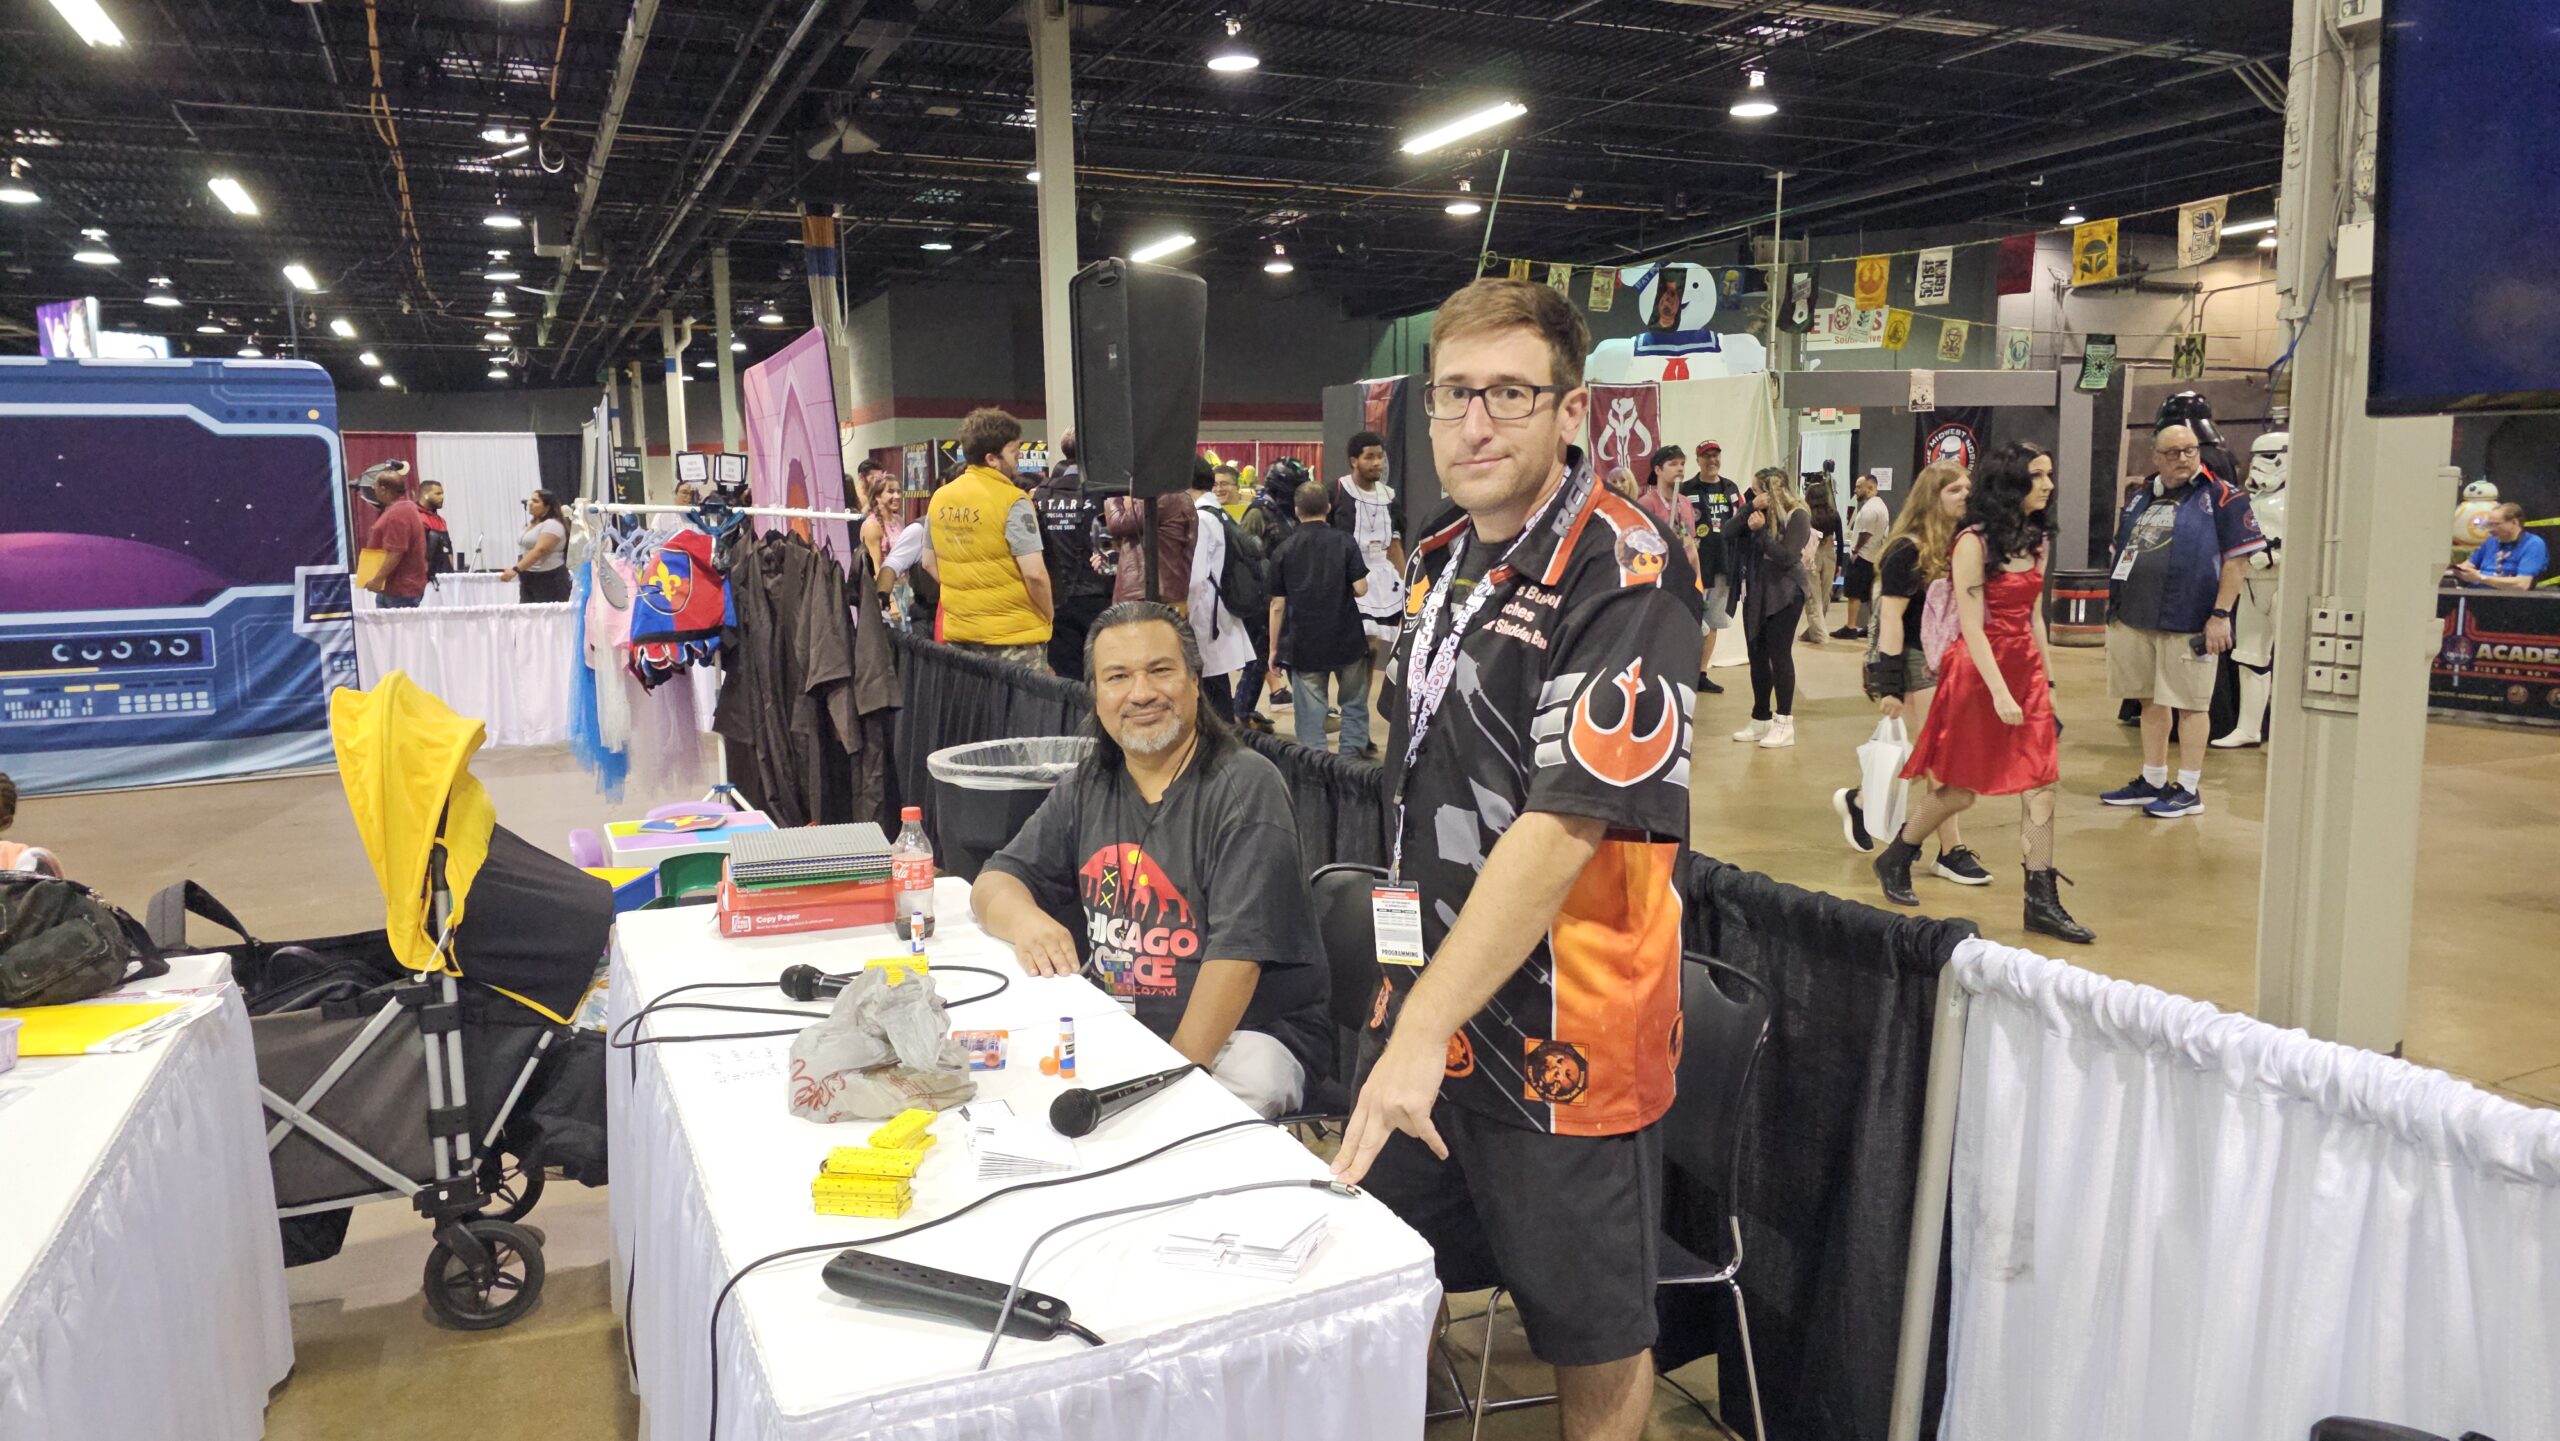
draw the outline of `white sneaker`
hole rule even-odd
[[[1777,716],[1766,734],[1756,742],[1760,748],[1781,748],[1792,747],[1795,743],[1795,730],[1792,716]]]
[[[1757,742],[1770,732],[1772,725],[1770,721],[1754,719],[1741,729],[1732,734],[1731,739],[1736,742],[1743,743]]]

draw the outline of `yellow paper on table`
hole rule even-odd
[[[0,1008],[0,1018],[20,1019],[19,1050],[21,1057],[76,1056],[89,1053],[92,1048],[181,1008],[185,1001],[61,1005],[18,1009]]]

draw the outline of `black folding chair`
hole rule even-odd
[[[1690,1177],[1714,1177],[1732,1240],[1731,1256],[1720,1262],[1698,1256],[1666,1235],[1657,1237],[1657,1287],[1720,1285],[1731,1291],[1757,1437],[1766,1438],[1744,1297],[1738,1278],[1744,1252],[1737,1207],[1740,1126],[1752,1074],[1770,1031],[1771,1000],[1765,986],[1747,973],[1716,959],[1684,956],[1682,981],[1683,1039],[1676,1098],[1663,1123],[1665,1160]],[[1479,1381],[1472,1398],[1460,1392],[1464,1409],[1473,1414],[1475,1436],[1486,1413],[1552,1404],[1555,1395],[1486,1400],[1494,1327],[1505,1289],[1497,1287],[1489,1299],[1480,1354]]]
[[[1337,863],[1317,869],[1307,883],[1330,973],[1328,1012],[1334,1030],[1335,1052],[1334,1075],[1309,1080],[1307,1111],[1337,1113],[1349,1111],[1357,1078],[1359,1040],[1375,1003],[1382,978],[1375,945],[1371,901],[1372,887],[1388,878],[1384,869],[1353,863]]]

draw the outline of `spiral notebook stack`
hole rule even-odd
[[[730,845],[729,878],[739,888],[752,891],[786,887],[876,882],[889,878],[892,868],[890,842],[878,824],[863,822],[739,834]]]

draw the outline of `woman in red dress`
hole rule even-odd
[[[2041,598],[2053,479],[2052,458],[2031,446],[2012,444],[1988,458],[1978,471],[1951,557],[1951,579],[1963,640],[1946,654],[1939,689],[1902,775],[1932,783],[1911,805],[1902,831],[1873,863],[1887,900],[1916,906],[1909,873],[1923,838],[1984,794],[2021,796],[2026,895],[2023,918],[2026,930],[2084,944],[2096,938],[2060,905],[2053,859],[2059,731],[2051,699]]]

